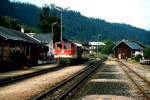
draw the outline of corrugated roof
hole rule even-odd
[[[131,49],[138,50],[143,50],[143,46],[142,48],[138,43],[134,42],[136,41],[130,42],[126,40],[123,40],[117,43],[117,44],[113,49],[117,47],[119,44],[123,42],[124,43],[128,45]]]
[[[126,41],[126,42],[131,49],[139,50],[143,50],[143,47],[142,47],[138,44],[135,42],[130,42]]]
[[[50,33],[45,33],[47,34],[34,34],[33,37],[41,41],[41,42],[48,43],[51,41],[51,37]]]
[[[11,40],[22,41],[32,43],[38,43],[39,45],[40,42],[29,36],[24,33],[14,30],[10,29],[0,26],[0,36],[4,38],[4,39]]]

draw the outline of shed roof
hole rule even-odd
[[[131,49],[136,50],[143,50],[143,48],[140,44],[139,46],[139,43],[137,43],[134,41],[131,42],[124,40],[120,41],[113,49],[115,49],[119,44],[123,42],[124,43],[128,45]]]
[[[14,30],[10,29],[0,26],[0,37],[5,38],[3,39],[9,40],[22,41],[30,43],[35,43],[39,44],[40,42],[37,40],[31,37],[24,33]]]
[[[47,33],[43,34],[35,34],[32,36],[42,42],[47,43],[49,43],[51,41],[51,37],[50,33]]]

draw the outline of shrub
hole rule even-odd
[[[144,58],[149,59],[150,59],[150,47],[144,49],[144,55],[143,53]]]
[[[139,62],[142,57],[142,56],[143,55],[139,54],[135,56],[134,59],[135,61]]]
[[[105,42],[106,45],[99,51],[103,54],[107,54],[108,55],[112,53],[113,52],[112,49],[114,46],[114,45],[113,41],[108,40],[106,41]]]
[[[100,56],[99,54],[99,58],[104,61],[107,60],[108,56],[108,55],[101,54]]]

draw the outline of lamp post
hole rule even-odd
[[[53,36],[54,34],[53,29],[54,25],[55,25],[59,22],[56,22],[52,23],[52,27],[51,25],[52,31],[51,29],[52,32],[51,33],[52,45],[52,52],[53,50]]]
[[[98,37],[98,42],[100,40],[101,43],[102,39],[102,34],[99,34]]]
[[[101,34],[98,34],[97,47],[97,59],[99,54],[99,53],[98,49],[99,51],[100,45],[99,43],[101,40]],[[100,40],[100,41],[99,41],[99,40]]]
[[[61,11],[61,43],[62,41],[62,37],[63,39],[62,32],[62,8]]]
[[[61,43],[63,39],[62,32],[62,14],[63,8],[56,7],[57,10],[61,12]],[[70,9],[68,8],[70,7],[66,8],[64,9],[66,10]]]

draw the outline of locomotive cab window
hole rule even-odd
[[[62,49],[62,44],[61,43],[57,43],[56,45],[56,49]]]
[[[71,49],[71,44],[69,43],[65,43],[64,45],[64,49]]]

